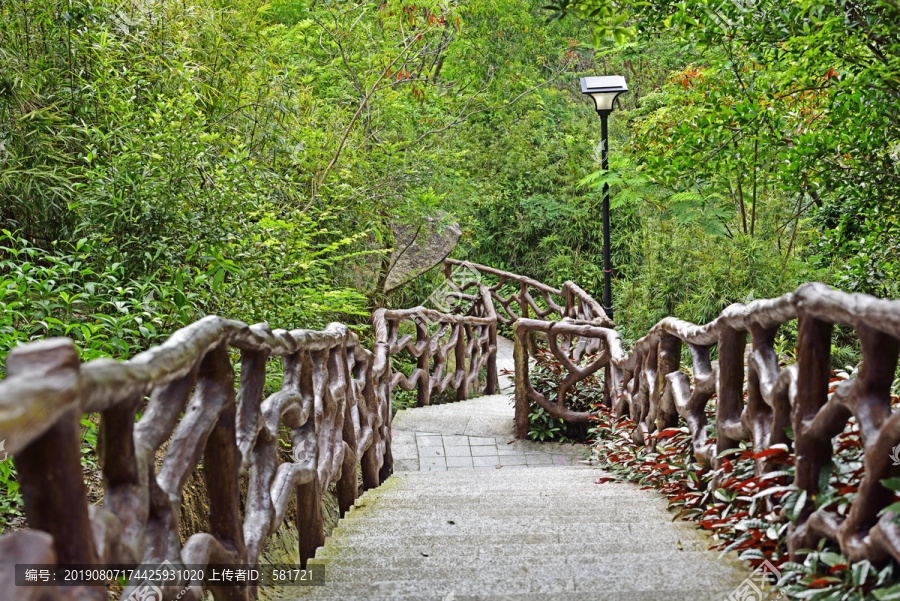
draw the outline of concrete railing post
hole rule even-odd
[[[513,325],[514,335],[515,394],[515,436],[519,439],[526,439],[528,434],[530,409],[526,388],[524,384],[528,377],[528,352],[527,345],[523,339],[529,333],[519,326],[519,321]]]

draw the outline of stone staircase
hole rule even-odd
[[[501,378],[501,394],[452,404],[412,409],[398,413],[393,424],[395,474],[380,487],[367,492],[354,505],[310,563],[325,566],[326,582],[323,586],[284,588],[283,599],[486,601],[516,600],[611,601],[723,601],[750,575],[745,565],[733,558],[722,559],[708,549],[711,540],[688,523],[675,522],[658,495],[627,483],[594,483],[606,473],[579,463],[588,450],[582,446],[533,443],[514,440],[510,380]],[[499,369],[512,369],[512,343],[501,339]]]

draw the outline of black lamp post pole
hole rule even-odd
[[[605,312],[612,321],[613,317],[611,289],[610,231],[609,206],[609,186],[605,183],[603,189],[603,227],[604,249],[604,294]],[[611,111],[605,110],[601,110],[597,112],[601,118],[602,156],[602,168],[604,173],[608,173],[609,169],[608,160],[608,116]]]

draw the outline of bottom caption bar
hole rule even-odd
[[[251,586],[262,587],[285,586],[322,586],[325,582],[325,567],[321,565],[312,565],[305,568],[293,564],[227,565],[182,565],[167,561],[159,564],[125,565],[58,565],[15,564],[15,586],[103,586],[118,585],[132,587],[143,584],[155,586]]]

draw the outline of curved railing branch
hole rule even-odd
[[[605,313],[601,305],[577,285],[570,281],[565,282],[560,290],[530,278],[483,265],[451,259],[445,259],[444,266],[445,278],[458,295],[465,295],[464,291],[474,283],[471,278],[458,278],[460,270],[464,274],[487,274],[499,278],[498,283],[488,288],[493,299],[499,303],[506,315],[498,314],[496,319],[503,324],[510,324],[520,318],[528,319],[532,313],[540,318],[544,318],[555,313],[562,319],[569,318],[605,327],[615,327],[614,323]],[[506,296],[501,295],[500,289],[508,282],[519,283],[519,291]],[[530,292],[531,288],[538,292],[545,305],[539,306]],[[519,306],[517,314],[510,307],[514,303]],[[467,281],[456,282],[457,278]],[[554,297],[561,297],[560,302]]]

